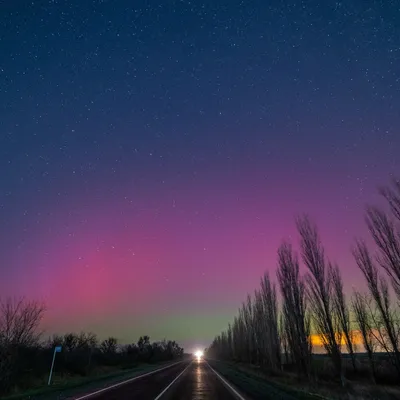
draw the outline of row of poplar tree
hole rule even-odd
[[[323,346],[333,365],[336,376],[345,384],[344,361],[343,352],[348,353],[355,372],[359,366],[355,349],[355,335],[361,338],[368,360],[372,379],[376,379],[377,367],[377,352],[384,352],[400,378],[400,322],[399,318],[400,284],[400,182],[394,179],[391,184],[379,189],[387,207],[369,206],[366,211],[366,223],[376,248],[371,250],[363,240],[356,240],[352,252],[355,260],[366,281],[368,290],[363,293],[354,290],[350,298],[346,298],[343,288],[343,283],[339,267],[328,260],[316,225],[306,216],[297,217],[296,224],[300,239],[301,259],[308,271],[301,276],[299,258],[289,242],[283,242],[278,250],[277,286],[267,272],[263,275],[259,289],[243,303],[233,321],[226,330],[216,337],[207,351],[208,357],[260,365],[267,370],[280,370],[284,364],[291,364],[299,373],[309,379],[313,378],[312,358],[313,350],[311,336],[316,333],[322,341]]]

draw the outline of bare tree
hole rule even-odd
[[[286,325],[286,321],[283,312],[280,312],[279,317],[279,325],[278,323],[280,342],[281,352],[282,352],[284,356],[282,360],[282,369],[284,368],[284,364],[288,364],[290,363],[289,356],[290,358],[289,349],[288,329]]]
[[[398,179],[394,179],[393,178],[391,187],[389,186],[382,187],[380,190],[381,195],[385,198],[388,203],[390,207],[390,209],[394,217],[399,221],[400,221],[400,180]]]
[[[371,371],[373,381],[376,382],[376,367],[375,365],[374,354],[376,346],[376,340],[371,323],[371,315],[368,310],[371,306],[371,298],[358,292],[354,292],[352,300],[352,307],[355,317],[358,328],[361,335],[363,344],[369,360]]]
[[[246,328],[242,309],[239,309],[239,314],[235,318],[232,326],[233,342],[233,347],[236,360],[244,362],[248,361],[247,349],[246,340]]]
[[[78,335],[74,333],[65,333],[63,339],[63,346],[65,350],[66,351],[70,353],[76,350],[78,343]]]
[[[370,292],[374,300],[380,315],[380,321],[376,321],[376,328],[380,334],[380,343],[386,350],[389,356],[393,358],[394,365],[400,375],[400,363],[399,340],[396,324],[394,311],[390,301],[389,288],[386,280],[381,276],[379,276],[377,266],[373,261],[364,241],[357,241],[355,248],[352,251],[358,266],[365,278]],[[380,328],[383,324],[383,330]],[[389,347],[386,345],[389,341]]]
[[[400,301],[400,233],[397,229],[393,221],[389,219],[385,212],[375,207],[368,207],[366,221],[371,234],[378,248],[379,252],[377,260],[381,267],[385,270],[389,277],[397,297]]]
[[[98,340],[97,335],[91,332],[85,333],[86,332],[81,332],[77,338],[77,342],[76,346],[79,350],[84,351],[87,353],[87,368],[89,369],[91,366],[93,352],[95,348],[96,348],[98,344]]]
[[[267,361],[270,369],[280,369],[281,365],[281,355],[279,334],[278,325],[278,314],[277,297],[275,284],[272,284],[268,274],[266,271],[261,280],[261,295],[264,307],[264,322],[268,359]]]
[[[400,181],[393,178],[391,186],[385,186],[380,188],[379,192],[385,199],[389,205],[390,215],[377,207],[369,207],[367,210],[366,221],[370,232],[379,252],[377,260],[380,265],[386,272],[389,277],[394,290],[399,301],[400,299],[400,231],[399,227],[400,217]]]
[[[233,324],[228,326],[228,330],[223,332],[215,338],[208,350],[208,355],[212,357],[219,357],[223,359],[233,359],[244,362],[258,364],[267,369],[274,370],[280,368],[281,364],[281,357],[280,342],[278,326],[277,298],[275,285],[272,284],[266,272],[261,280],[261,288],[255,291],[254,299],[249,294],[239,309],[238,316],[235,317]]]
[[[307,275],[308,287],[308,294],[315,327],[323,342],[324,347],[330,357],[343,386],[345,384],[340,345],[340,338],[338,338],[338,324],[333,294],[332,274],[329,267],[326,262],[324,251],[317,228],[309,219],[306,215],[297,219],[297,228],[301,237],[301,247],[303,260],[310,273]]]
[[[102,342],[100,345],[100,349],[103,353],[108,354],[115,354],[117,350],[117,343],[118,343],[117,339],[113,337],[110,337],[106,339],[102,341]]]
[[[231,324],[228,324],[227,335],[227,341],[228,353],[228,357],[231,361],[233,358],[233,347],[232,328]]]
[[[21,352],[29,347],[33,347],[38,345],[41,333],[38,329],[42,319],[45,309],[44,305],[34,301],[29,301],[24,298],[7,298],[5,299],[0,299],[0,393],[10,390],[18,379],[18,373],[22,363]]]
[[[260,290],[256,290],[254,294],[253,313],[253,323],[255,338],[256,351],[257,361],[256,359],[257,364],[264,365],[268,357],[268,349],[267,342],[268,338],[265,333],[266,329],[266,322],[264,312],[264,304],[262,296]]]
[[[305,284],[299,273],[299,264],[297,256],[293,253],[292,246],[288,243],[284,242],[278,249],[278,265],[277,276],[279,283],[283,301],[281,319],[281,336],[284,335],[284,348],[287,357],[288,346],[296,364],[299,372],[310,378],[311,354],[309,324],[309,320],[306,313],[306,299]]]
[[[353,342],[353,337],[351,328],[350,323],[350,315],[347,303],[345,297],[343,289],[343,283],[341,275],[339,269],[337,265],[331,265],[330,270],[332,273],[332,278],[334,297],[335,305],[340,327],[344,337],[347,349],[351,357],[352,365],[355,372],[357,370]]]
[[[77,347],[79,348],[83,348],[87,349],[94,348],[96,347],[98,343],[98,339],[96,334],[92,332],[84,333],[86,332],[81,332],[77,337]]]
[[[247,358],[250,363],[255,363],[255,350],[256,352],[255,338],[253,326],[253,305],[252,300],[250,295],[248,295],[246,300],[247,301],[243,303],[242,308],[243,317],[245,324],[246,329],[245,330],[245,334],[246,348]]]
[[[34,301],[29,301],[24,298],[14,299],[8,298],[4,300],[0,300],[0,344],[7,345],[21,345],[28,346],[36,344],[40,338],[41,332],[37,332],[45,311],[44,304]]]
[[[235,316],[232,325],[232,341],[233,359],[239,362],[242,358],[242,346],[243,348],[240,338],[241,338],[239,325],[240,323],[237,316]]]

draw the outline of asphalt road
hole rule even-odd
[[[236,397],[232,392],[221,380],[205,361],[194,361],[192,362],[183,362],[148,376],[143,377],[92,396],[82,397],[82,400],[170,400],[184,400],[212,400],[216,399],[221,400],[237,400],[241,397]]]
[[[188,368],[186,372],[158,399],[161,400],[231,400],[243,400],[245,399],[235,396],[233,393],[222,381],[210,367],[206,362],[200,362],[194,361]]]

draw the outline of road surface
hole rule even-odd
[[[186,361],[178,364],[150,375],[145,376],[96,394],[77,398],[77,400],[151,400],[219,400],[244,400],[244,398],[234,394],[235,389],[231,387],[228,382],[224,382],[210,366],[204,361],[196,361],[190,362]]]

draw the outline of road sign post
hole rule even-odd
[[[54,349],[53,357],[52,361],[51,368],[48,381],[48,385],[52,384],[51,383],[51,380],[54,366],[56,354],[57,353],[61,352],[62,348],[62,346],[56,346]]]

